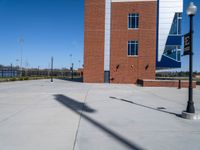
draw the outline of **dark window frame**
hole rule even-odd
[[[163,55],[170,58],[171,59],[172,59],[178,62],[181,62],[181,46],[179,45],[166,45],[165,48],[164,54]]]
[[[128,29],[138,29],[139,27],[139,13],[129,13],[128,16]]]
[[[138,56],[139,44],[140,43],[136,40],[129,40],[128,43],[128,56]]]
[[[169,34],[169,35],[173,36],[174,35],[181,35],[182,27],[182,13],[175,13],[175,14],[171,27]]]

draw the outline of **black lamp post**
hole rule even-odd
[[[71,78],[73,81],[74,76],[73,78],[74,73],[73,68],[74,64],[72,62],[71,73]]]
[[[190,47],[189,60],[189,93],[188,98],[189,98],[187,107],[186,112],[189,113],[195,113],[195,111],[193,99],[193,87],[192,83],[193,79],[193,31],[194,33],[193,28],[193,18],[197,11],[197,7],[195,6],[193,2],[191,2],[187,10],[187,14],[190,18],[190,45],[191,43]]]
[[[54,58],[52,56],[51,58],[51,82],[53,82],[53,62]]]

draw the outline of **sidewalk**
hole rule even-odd
[[[124,150],[128,149],[137,150],[145,149],[150,150],[186,150],[190,149],[195,150],[200,150],[200,121],[191,121],[183,119],[177,116],[186,108],[187,100],[187,89],[183,89],[179,90],[175,88],[144,88],[131,85],[93,84],[75,83],[68,81],[56,80],[52,84],[47,80],[41,80],[37,81],[32,81],[5,83],[0,83],[0,150],[45,150],[43,149],[53,150]],[[200,87],[199,86],[194,91],[195,109],[200,112]]]
[[[193,149],[200,150],[200,121],[191,121],[183,119],[177,116],[185,109],[187,101],[187,90],[185,89],[179,90],[175,88],[144,88],[127,85],[99,85],[98,87],[92,88],[89,92],[86,102],[86,106],[92,109],[96,110],[96,112],[85,112],[83,113],[78,132],[78,136],[76,142],[76,150],[120,150],[129,149],[138,150],[142,149],[153,150],[184,150]],[[200,88],[195,90],[194,100],[195,99],[196,110],[200,111]]]

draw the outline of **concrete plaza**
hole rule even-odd
[[[38,80],[36,81],[26,81],[20,82],[0,83],[0,150],[127,150],[125,149],[139,150],[143,149],[150,150],[186,150],[190,149],[195,150],[200,150],[200,120],[193,121],[182,119],[179,116],[186,107],[188,94],[187,89],[167,88],[144,88],[133,85],[101,84],[89,84],[60,80],[56,80],[52,83],[48,80]],[[194,91],[194,99],[196,111],[200,113],[200,87],[198,86]]]

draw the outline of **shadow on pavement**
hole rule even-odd
[[[142,150],[142,148],[133,143],[127,139],[123,137],[117,133],[113,131],[97,121],[93,119],[81,112],[81,110],[92,113],[96,112],[95,111],[95,110],[89,107],[83,103],[81,103],[64,95],[53,95],[55,96],[55,100],[62,104],[71,110],[78,115],[79,115],[84,119],[102,131],[106,134],[107,134],[114,139],[120,143],[125,146],[129,149],[134,150]]]
[[[75,111],[79,112],[77,111],[84,111],[89,113],[93,113],[97,111],[91,108],[86,105],[84,105],[84,103],[76,101],[63,95],[55,95],[57,101],[64,105],[65,106],[66,106],[72,110]]]
[[[176,116],[179,117],[182,115],[178,114],[164,110],[162,110],[166,108],[162,107],[155,108],[141,104],[137,103],[127,100],[114,97],[109,97],[112,99],[121,101],[125,102],[139,106],[153,110],[165,113],[171,114]]]

